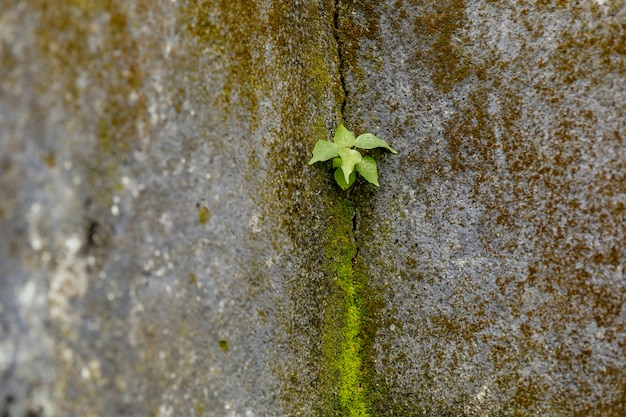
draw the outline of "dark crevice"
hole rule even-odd
[[[338,61],[338,73],[342,91],[342,94],[340,108],[340,115],[343,122],[345,122],[345,110],[348,97],[348,92],[345,79],[345,65],[343,51],[343,45],[340,32],[340,16],[341,0],[335,0],[334,13],[333,19],[334,25],[334,36],[336,44]],[[352,219],[352,232],[356,247],[356,252],[352,260],[353,266],[358,255],[359,248],[356,240],[357,220],[357,212],[356,208],[353,208]],[[350,196],[349,191],[347,196]]]
[[[351,212],[350,222],[351,230],[351,238],[354,250],[349,262],[351,270],[349,277],[350,281],[345,283],[349,285],[351,295],[347,295],[345,300],[346,306],[359,305],[357,312],[353,312],[358,322],[358,334],[353,335],[350,344],[358,347],[359,369],[354,370],[358,375],[358,387],[352,386],[349,395],[350,399],[350,415],[357,415],[365,417],[370,416],[370,399],[368,399],[368,391],[372,388],[368,371],[365,364],[372,362],[371,358],[362,356],[370,351],[369,345],[365,346],[371,338],[367,335],[366,324],[370,319],[363,306],[367,303],[362,299],[365,295],[367,283],[361,267],[359,265],[360,246],[357,232],[359,225],[359,212],[357,208],[358,199],[353,199],[349,190],[347,196]],[[346,83],[346,65],[341,30],[341,0],[335,0],[334,17],[334,34],[337,51],[339,81],[341,85],[342,94],[339,108],[341,121],[345,123],[346,113],[346,106],[349,95]],[[346,327],[349,332],[350,326]]]
[[[336,43],[338,57],[339,67],[338,69],[340,82],[342,89],[343,95],[340,107],[340,113],[342,120],[344,117],[345,109],[347,100],[348,92],[346,87],[345,78],[345,70],[344,59],[342,49],[342,44],[339,25],[340,25],[340,0],[335,0],[334,14],[333,18],[334,24],[334,35]]]
[[[355,268],[355,263],[357,258],[359,254],[359,246],[356,234],[358,225],[358,213],[357,209],[353,206],[352,221],[352,238],[354,241],[355,247],[355,251],[354,255],[351,260],[353,271]]]

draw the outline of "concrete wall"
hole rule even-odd
[[[26,1],[0,4],[0,410],[3,417],[100,416],[620,416],[626,414],[626,233],[626,6],[623,1],[532,2],[466,1],[219,1]],[[346,193],[335,185],[329,164],[307,165],[315,141],[330,138],[341,120],[358,133],[369,131],[390,142],[399,154],[377,153],[381,188],[359,181]]]
[[[626,8],[623,1],[535,2],[392,1],[345,4],[341,25],[348,94],[345,117],[352,126],[373,131],[391,140],[401,156],[385,159],[380,190],[366,190],[370,200],[362,206],[363,230],[359,235],[362,257],[370,261],[370,284],[383,289],[385,304],[376,338],[378,376],[389,385],[389,395],[379,409],[382,416],[390,406],[399,415],[485,415],[616,416],[626,414],[626,282],[623,269],[626,261]]]

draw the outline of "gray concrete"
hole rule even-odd
[[[379,191],[368,188],[361,209],[360,256],[370,261],[371,285],[383,289],[386,308],[379,316],[376,344],[378,378],[389,387],[388,399],[379,405],[380,415],[404,415],[499,416],[621,416],[626,414],[626,284],[624,273],[626,258],[626,7],[623,1],[538,2],[456,1],[418,2],[402,1],[358,2],[343,7],[343,56],[353,59],[345,66],[348,95],[345,117],[348,124],[390,140],[401,156],[384,158]]]
[[[0,412],[3,416],[326,416],[322,348],[324,312],[332,279],[325,271],[326,215],[343,195],[324,166],[306,166],[315,140],[329,139],[342,117],[356,133],[369,131],[388,141],[400,154],[378,154],[380,188],[359,181],[348,195],[356,211],[357,265],[368,273],[372,307],[364,331],[373,338],[373,356],[363,362],[374,364],[372,416],[621,416],[626,414],[626,231],[626,48],[626,6],[623,1],[582,0],[578,2],[342,1],[336,17],[334,1],[94,1],[74,0],[53,6],[44,1],[0,2]]]
[[[1,73],[0,128],[1,140],[0,255],[2,324],[0,336],[0,411],[3,416],[213,416],[314,415],[318,400],[314,385],[314,351],[320,338],[317,329],[309,324],[319,304],[308,288],[320,279],[313,266],[323,257],[316,245],[315,212],[322,212],[326,196],[317,189],[331,183],[322,172],[306,169],[310,143],[321,134],[326,138],[337,121],[337,71],[332,6],[323,3],[288,7],[237,2],[178,2],[165,1],[64,2],[3,2],[0,7]],[[319,67],[307,66],[314,59]]]

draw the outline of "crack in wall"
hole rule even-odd
[[[329,307],[324,319],[323,347],[324,357],[327,364],[325,389],[330,409],[324,414],[357,417],[371,417],[370,386],[364,366],[367,362],[363,357],[367,315],[365,298],[367,279],[358,261],[359,251],[356,235],[359,224],[358,210],[349,193],[333,202],[328,212],[332,221],[327,224],[327,239],[325,244],[326,264],[331,280],[331,291],[329,295]],[[345,77],[345,66],[340,27],[342,9],[340,0],[334,2],[333,28],[338,62],[338,76],[342,91],[339,103],[340,118],[343,122],[348,96]]]
[[[329,217],[331,221],[327,224],[325,248],[326,265],[330,280],[329,304],[324,320],[323,352],[326,363],[325,372],[328,378],[327,392],[330,409],[324,415],[335,415],[359,417],[370,417],[368,398],[368,387],[363,370],[363,336],[365,312],[364,287],[364,277],[356,267],[355,263],[358,252],[354,229],[357,218],[356,209],[347,196],[335,201],[329,208]]]
[[[333,19],[334,28],[333,29],[335,42],[337,51],[338,65],[338,74],[341,87],[342,95],[340,107],[340,118],[344,121],[344,117],[346,105],[348,98],[348,91],[346,86],[344,57],[339,25],[341,1],[339,0],[335,0]],[[356,245],[356,239],[354,235],[357,229],[357,211],[354,206],[352,217],[352,227],[353,237],[356,247],[356,253],[353,259],[353,265],[358,253],[358,245]]]
[[[345,69],[344,62],[344,58],[342,48],[342,42],[340,36],[339,26],[340,12],[340,0],[335,0],[333,20],[334,26],[334,36],[337,50],[337,54],[339,66],[338,70],[340,83],[342,88],[343,96],[341,101],[340,110],[340,115],[343,120],[348,93],[346,86],[345,78],[344,73]]]

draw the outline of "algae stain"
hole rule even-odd
[[[260,98],[269,90],[266,78],[268,69],[263,57],[264,53],[256,39],[263,39],[267,37],[267,30],[261,10],[255,1],[247,0],[220,0],[211,2],[202,0],[192,0],[183,8],[186,21],[185,29],[203,46],[202,51],[208,51],[223,63],[226,76],[219,99],[227,112],[241,112],[255,127],[258,123],[257,116]]]
[[[87,148],[93,148],[92,157],[80,160],[77,166],[84,170],[85,177],[80,186],[83,192],[88,195],[85,205],[89,217],[99,217],[102,209],[108,210],[115,195],[123,189],[120,179],[120,173],[132,152],[141,143],[139,126],[147,126],[147,100],[142,91],[146,75],[143,69],[139,42],[133,33],[130,12],[119,0],[104,2],[85,0],[73,0],[52,6],[47,2],[35,2],[33,8],[38,10],[40,22],[34,34],[35,47],[45,60],[44,76],[40,76],[34,87],[42,94],[54,94],[59,98],[70,120],[80,120],[82,123],[66,123],[68,132],[81,131],[91,140],[86,143]],[[92,37],[105,40],[95,51],[90,42]],[[49,167],[56,163],[53,153],[44,158]],[[55,83],[41,82],[53,78]],[[97,220],[89,229],[95,224],[105,224]],[[93,230],[87,233],[93,237]]]
[[[465,13],[465,0],[447,0],[441,2],[437,2],[435,7],[430,12],[426,12],[415,19],[414,26],[416,35],[424,41],[425,48],[417,51],[415,57],[416,61],[425,63],[431,67],[431,79],[436,87],[444,93],[448,93],[459,83],[465,79],[476,70],[462,50],[460,42],[455,40],[466,22]]]

